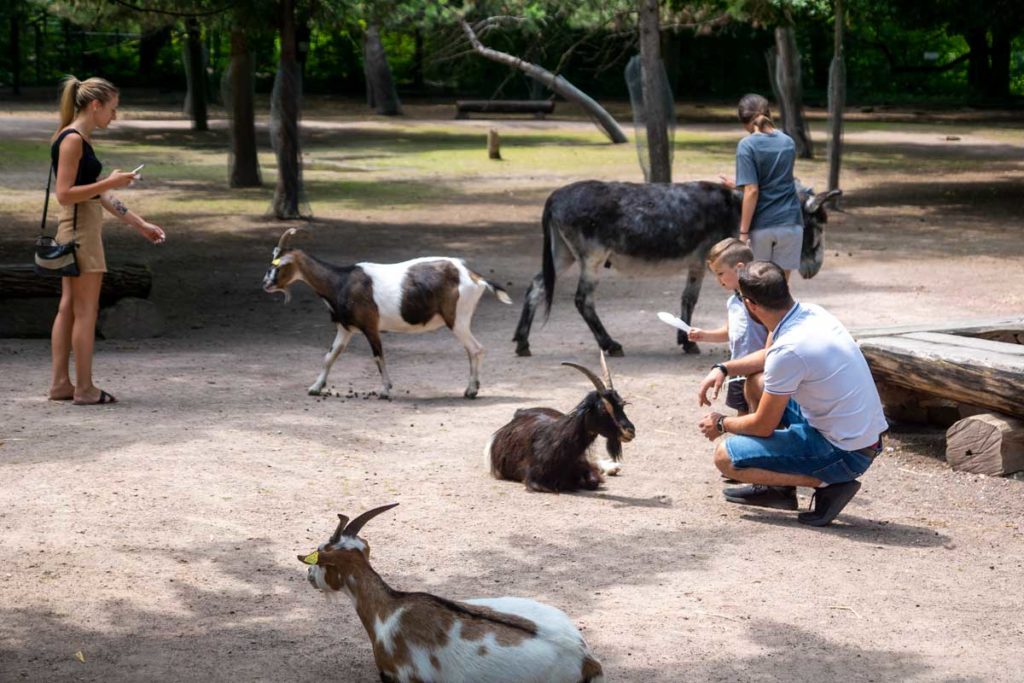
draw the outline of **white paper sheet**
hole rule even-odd
[[[689,325],[676,316],[670,313],[662,311],[662,312],[657,313],[658,318],[663,322],[682,331],[689,333],[691,329]]]

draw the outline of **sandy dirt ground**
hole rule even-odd
[[[384,338],[396,395],[390,403],[365,396],[379,385],[366,342],[356,338],[328,382],[340,395],[320,399],[305,395],[334,332],[323,306],[305,289],[287,307],[257,287],[282,224],[265,218],[237,217],[213,230],[208,216],[166,224],[168,244],[149,252],[136,236],[110,230],[109,252],[142,255],[154,268],[154,299],[167,316],[169,332],[160,339],[98,342],[97,383],[122,398],[115,406],[84,408],[44,400],[50,359],[47,339],[0,339],[0,680],[221,681],[377,680],[369,643],[348,601],[326,601],[309,587],[295,556],[326,540],[340,511],[349,515],[393,500],[402,504],[365,528],[375,567],[394,587],[460,598],[521,594],[560,606],[579,624],[612,681],[1016,681],[1024,668],[1024,483],[953,473],[942,461],[939,431],[900,426],[839,522],[822,530],[797,525],[793,514],[726,504],[708,443],[698,432],[697,384],[724,348],[705,344],[702,355],[683,355],[653,312],[678,308],[680,278],[632,279],[611,275],[598,288],[598,311],[627,354],[610,364],[638,434],[624,449],[624,471],[596,493],[545,496],[490,477],[480,452],[489,435],[521,407],[542,405],[568,410],[589,390],[585,379],[559,361],[597,362],[597,347],[572,304],[573,272],[559,281],[550,323],[534,328],[532,358],[516,358],[511,339],[524,289],[539,265],[539,216],[545,194],[566,181],[603,174],[601,169],[580,169],[575,177],[468,178],[476,202],[411,204],[318,216],[304,247],[331,261],[395,261],[426,254],[462,255],[479,271],[509,285],[515,307],[484,298],[474,329],[486,349],[480,399],[462,399],[468,371],[465,354],[449,332]],[[992,133],[973,122],[956,130],[960,164],[935,167],[933,149],[949,150],[944,131],[911,126],[849,133],[853,146],[902,151],[906,165],[891,171],[850,169],[845,208],[828,223],[826,264],[816,279],[794,283],[796,298],[823,304],[852,327],[1004,316],[1024,311],[1024,250],[1021,246],[1020,201],[1024,194],[1024,135]],[[10,214],[0,233],[0,260],[13,260],[33,217]],[[694,322],[708,327],[723,318],[725,293],[707,278]],[[46,138],[50,128],[27,115],[5,117],[4,134]],[[735,125],[702,124],[697,129],[735,141]],[[309,125],[344,130],[346,122],[314,118]]]

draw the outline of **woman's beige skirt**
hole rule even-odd
[[[103,208],[99,199],[90,199],[74,205],[61,207],[56,240],[60,244],[66,244],[75,239],[79,245],[76,254],[79,272],[107,272],[102,236]],[[75,219],[75,210],[77,206],[77,219]]]

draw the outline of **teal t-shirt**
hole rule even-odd
[[[796,192],[793,174],[796,153],[794,141],[782,131],[777,130],[771,133],[754,133],[739,141],[736,156],[736,187],[757,183],[759,189],[758,201],[750,230],[772,227],[803,226],[803,220],[800,202]]]

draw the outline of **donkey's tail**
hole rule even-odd
[[[545,300],[544,319],[548,319],[553,300],[554,289],[556,278],[556,270],[554,260],[554,240],[556,236],[552,235],[552,204],[550,196],[545,205],[542,217],[543,237],[542,270]]]

